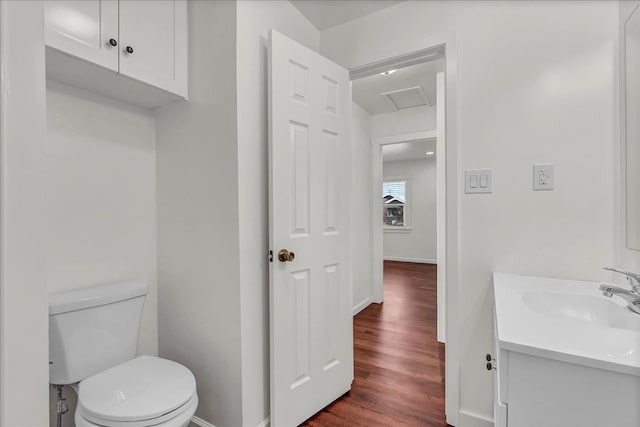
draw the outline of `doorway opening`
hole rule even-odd
[[[446,270],[446,161],[445,120],[445,62],[441,52],[430,52],[419,62],[414,57],[408,66],[387,64],[388,70],[352,81],[353,101],[371,114],[371,152],[372,202],[373,302],[381,303],[384,299],[383,260],[390,261],[435,264],[438,274],[437,321],[438,341],[445,342],[446,306],[445,290]]]
[[[373,270],[371,300],[357,298],[363,293],[354,282],[354,313],[370,302],[382,303],[384,299],[383,260],[436,264],[438,272],[438,341],[445,342],[446,304],[445,294],[446,266],[446,211],[445,72],[444,48],[441,46],[352,70],[352,143],[355,147],[353,155],[355,162],[365,150],[358,152],[363,140],[368,139],[371,160],[369,174],[371,178],[370,201],[372,213],[371,227],[372,269]],[[362,131],[368,126],[368,133]]]
[[[429,286],[419,279],[437,282],[437,292],[430,292],[430,311],[437,307],[437,322],[432,318],[432,327],[437,326],[437,341],[444,344],[446,332],[446,203],[445,88],[445,64],[444,45],[351,70],[354,120],[358,126],[359,108],[368,114],[370,130],[371,213],[372,283],[371,301],[359,300],[358,283],[354,283],[354,314],[368,306],[368,302],[382,303],[387,295],[385,306],[404,303],[397,299],[398,279],[424,290]],[[443,361],[444,346],[437,343],[434,335],[432,345],[442,350],[431,354],[434,364]],[[409,287],[401,292],[409,298],[417,298],[411,295]],[[439,409],[445,412],[443,404]]]

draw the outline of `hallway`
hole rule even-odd
[[[385,304],[372,304],[354,318],[354,343],[355,377],[351,391],[303,424],[308,427],[387,426],[447,426],[444,414],[444,345],[436,341],[436,265],[384,261]]]

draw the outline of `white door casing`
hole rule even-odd
[[[436,74],[436,130],[437,134],[436,145],[436,150],[437,156],[436,160],[437,180],[437,201],[436,205],[437,215],[437,324],[437,340],[442,343],[446,343],[446,229],[446,196],[447,192],[446,181],[446,118],[445,75],[443,71]]]
[[[269,158],[270,244],[274,259],[270,266],[270,358],[271,424],[275,427],[288,427],[298,425],[349,390],[353,379],[352,289],[349,258],[350,166],[349,126],[350,122],[350,87],[348,71],[309,49],[271,29],[269,56],[269,99],[270,105]],[[279,262],[278,253],[283,248],[296,254],[292,262]]]

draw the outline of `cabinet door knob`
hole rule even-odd
[[[116,39],[112,38],[110,38],[108,42],[110,46],[113,46],[114,47],[118,45],[118,43]]]
[[[134,51],[134,49],[130,46],[126,46],[125,51],[130,54],[132,54]]]

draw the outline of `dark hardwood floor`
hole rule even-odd
[[[354,318],[354,343],[355,377],[351,391],[308,420],[303,426],[313,427],[372,426],[447,426],[444,414],[444,345],[436,341],[436,265],[384,261],[385,298],[383,304],[372,304]]]

